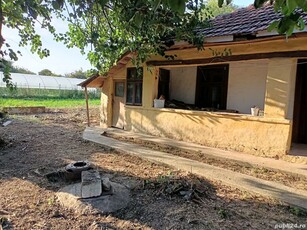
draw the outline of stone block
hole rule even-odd
[[[82,178],[81,187],[81,197],[84,198],[88,198],[97,197],[101,195],[102,193],[102,187],[101,178],[99,172],[94,170],[89,170],[87,171],[82,171],[81,178]]]
[[[111,189],[111,184],[109,178],[105,177],[106,178],[102,178],[102,185],[103,191],[110,191]]]

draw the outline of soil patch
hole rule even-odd
[[[45,114],[18,116],[14,117],[13,123],[8,126],[0,128],[0,137],[13,144],[0,150],[0,224],[5,229],[150,229],[270,229],[281,223],[306,224],[306,213],[302,210],[284,205],[277,201],[261,196],[224,185],[216,181],[212,181],[174,170],[164,166],[149,162],[137,157],[107,150],[96,144],[82,140],[82,133],[85,127],[86,115],[85,109],[65,109],[61,110],[49,110]],[[124,185],[130,189],[130,201],[127,207],[111,215],[94,213],[84,214],[76,212],[72,209],[62,206],[56,196],[57,191],[67,185],[65,181],[51,182],[36,172],[51,172],[72,162],[86,159],[93,163],[96,170],[113,181]],[[202,199],[191,199],[180,191],[187,191],[191,189]],[[90,113],[93,119],[99,120],[99,107],[91,109]],[[178,186],[183,188],[177,191]]]

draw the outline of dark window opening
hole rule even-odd
[[[160,98],[163,94],[163,96],[165,100],[169,100],[169,95],[170,77],[170,71],[165,69],[160,69],[159,74],[158,91],[158,98]]]
[[[143,68],[138,68],[140,69],[134,68],[128,68],[127,71],[127,87],[126,104],[131,105],[142,105],[142,93],[143,75]]]
[[[207,108],[221,110],[226,110],[227,102],[228,77],[229,66],[227,65],[215,65],[211,66],[204,66],[198,67],[197,72],[197,79],[196,92],[195,103],[197,107],[203,108]]]
[[[234,39],[232,40],[237,41],[241,41],[252,40],[257,39],[257,36],[254,34],[236,34],[238,35],[234,35]]]

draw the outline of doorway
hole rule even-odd
[[[114,89],[113,102],[112,100],[113,105],[112,122],[112,126],[117,128],[124,129],[125,121],[125,81],[115,81],[114,84]]]
[[[296,79],[295,98],[294,106],[293,125],[292,142],[294,143],[303,144],[307,144],[307,89],[307,60],[298,60],[297,73]]]
[[[195,103],[197,107],[204,108],[209,108],[222,110],[226,110],[227,98],[228,81],[228,77],[229,65],[213,65],[211,66],[199,66],[197,70],[197,79],[196,92]]]
[[[160,67],[159,74],[158,91],[158,98],[162,95],[163,95],[165,100],[169,100],[170,99],[169,96],[170,78],[170,71],[165,69],[161,69]]]

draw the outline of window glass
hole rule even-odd
[[[128,80],[133,79],[137,78],[136,77],[136,68],[128,68],[127,71],[127,78]]]
[[[126,99],[127,97],[126,102],[132,104],[133,104],[134,100],[133,101],[134,95],[134,83],[132,82],[128,82],[127,85],[127,95]]]
[[[115,82],[115,96],[118,97],[124,97],[124,83],[122,82]]]
[[[136,105],[141,105],[142,103],[142,93],[143,73],[143,69],[141,68],[138,69],[134,68],[128,68],[127,71],[127,81],[126,102],[127,104]]]
[[[142,83],[136,83],[135,86],[136,86],[135,93],[135,103],[137,104],[141,104],[142,100]]]

